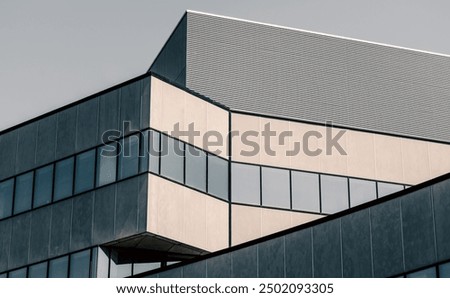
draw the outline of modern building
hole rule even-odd
[[[196,12],[187,11],[146,74],[1,132],[0,137],[0,277],[117,277],[140,276],[163,277],[333,277],[448,276],[450,271],[450,216],[450,133],[450,60],[448,56]]]

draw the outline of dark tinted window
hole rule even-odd
[[[50,165],[36,170],[35,175],[34,201],[34,207],[38,207],[47,204],[51,202],[52,195],[53,181],[53,165]]]
[[[94,188],[95,166],[95,158],[96,150],[91,150],[84,153],[80,154],[76,157],[76,168],[75,189],[75,193],[78,193],[89,190]]]
[[[33,171],[28,173],[24,174],[17,177],[16,178],[15,201],[14,199],[14,212],[15,214],[26,211],[31,209],[32,205],[33,183]]]
[[[149,142],[150,140],[149,151],[149,167],[150,171],[154,173],[159,174],[159,170],[160,158],[159,159],[161,149],[160,146],[160,133],[159,133],[155,131],[150,131]]]
[[[11,216],[12,212],[12,206],[14,187],[14,179],[10,179],[0,183],[0,219],[6,217]]]
[[[436,267],[433,266],[433,267],[422,270],[412,273],[409,274],[405,277],[410,278],[436,278]]]
[[[66,159],[56,163],[55,170],[55,180],[54,199],[59,200],[68,197],[72,195],[73,187],[73,180],[74,162],[74,158],[72,157],[67,159]]]
[[[260,205],[260,168],[259,166],[243,164],[236,163],[232,163],[232,200],[233,202],[249,204],[254,205]]]
[[[138,135],[133,135],[126,138],[121,141],[121,149],[119,159],[119,179],[122,179],[138,174],[139,160],[139,139]]]
[[[28,273],[28,277],[31,278],[46,278],[47,276],[47,262],[43,262],[29,267]]]
[[[27,276],[27,267],[19,269],[9,272],[9,278],[26,278]]]
[[[90,250],[87,250],[72,254],[70,257],[70,272],[69,277],[76,278],[85,278],[89,277],[90,265]]]
[[[97,186],[105,185],[116,181],[117,151],[115,144],[111,144],[104,146],[100,147],[97,151]]]
[[[67,277],[68,269],[68,256],[65,256],[60,258],[54,259],[49,262],[49,278],[65,278]]]
[[[318,174],[295,171],[292,171],[292,208],[296,210],[308,211],[313,212],[320,212],[320,204],[319,181],[319,176]]]

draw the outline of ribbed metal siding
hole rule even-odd
[[[234,109],[318,122],[332,121],[339,125],[450,142],[450,58],[441,56],[328,36],[188,12],[186,86]]]

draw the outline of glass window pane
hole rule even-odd
[[[181,183],[183,183],[184,155],[183,143],[176,140],[172,138],[162,135],[162,139],[161,164],[161,175],[172,179]]]
[[[260,205],[260,168],[259,166],[236,163],[232,163],[231,175],[232,183],[231,185],[232,189],[232,202],[242,203],[254,205]]]
[[[1,275],[0,273],[0,278],[7,278],[7,273],[2,273]]]
[[[277,207],[286,209],[290,209],[290,182],[289,171],[287,170],[271,168],[266,167],[262,167],[262,205],[264,206]]]
[[[186,152],[185,150],[186,158],[186,184],[197,189],[202,191],[206,191],[206,153],[190,145],[186,145]]]
[[[30,172],[16,177],[16,184],[14,204],[14,214],[26,211],[31,209],[32,204],[33,182],[33,172]]]
[[[439,265],[439,277],[442,278],[450,278],[450,262],[448,263],[447,263]]]
[[[135,275],[152,270],[157,269],[161,267],[161,263],[159,262],[155,262],[157,263],[135,263],[133,266],[133,275]]]
[[[36,170],[35,175],[34,201],[33,203],[34,207],[38,207],[47,204],[51,202],[53,183],[53,165],[50,165]]]
[[[150,131],[146,131],[141,133],[140,151],[139,158],[139,173],[141,173],[148,172],[149,168],[149,137]]]
[[[350,199],[351,207],[353,207],[364,203],[376,199],[376,182],[372,181],[357,179],[349,179],[350,189]]]
[[[126,138],[121,141],[121,151],[119,157],[119,179],[123,179],[138,174],[139,158],[139,135],[133,135]]]
[[[29,267],[29,273],[28,271],[29,276],[27,277],[32,278],[46,278],[47,276],[47,262],[43,262]]]
[[[60,258],[51,260],[49,263],[49,278],[65,278],[67,277],[68,269],[68,256],[65,256]]]
[[[98,148],[97,153],[97,186],[105,185],[116,181],[117,152],[117,148],[116,144],[109,144]]]
[[[379,182],[377,183],[378,187],[378,197],[380,198],[396,192],[400,191],[404,189],[403,185],[399,184],[387,183]]]
[[[348,191],[347,178],[343,177],[334,176],[326,175],[321,175],[321,183],[322,205],[322,212],[328,214],[332,214],[349,208],[348,203]]]
[[[72,254],[70,257],[70,270],[69,277],[74,278],[87,278],[89,277],[90,267],[90,250],[87,250]]]
[[[109,262],[109,257],[108,255],[109,253],[106,249],[99,247],[94,249],[98,250],[97,251],[97,269],[96,267],[97,278],[108,278]]]
[[[119,264],[118,263],[117,258],[118,260],[118,256],[116,251],[112,251],[111,255],[110,270],[110,277],[113,278],[119,278],[131,276],[132,263]]]
[[[11,278],[26,278],[27,276],[27,267],[19,269],[12,271],[10,271],[8,277]]]
[[[54,199],[55,201],[61,199],[66,198],[72,195],[73,187],[73,178],[74,162],[74,158],[73,157],[66,159],[56,163],[55,170],[55,180]]]
[[[225,200],[228,200],[228,161],[213,155],[208,154],[208,193],[216,196]]]
[[[90,190],[94,188],[95,163],[95,153],[96,155],[95,149],[80,154],[76,156],[75,186],[75,193],[80,193],[84,191]]]
[[[160,152],[161,151],[160,144],[160,133],[159,133],[155,131],[150,131],[150,139],[149,137],[150,145],[150,150],[149,155],[150,153],[149,163],[149,167],[150,171],[156,174],[159,174]]]
[[[432,266],[434,267],[429,268],[416,272],[408,274],[407,273],[407,278],[436,278],[436,267]]]
[[[14,179],[10,179],[0,183],[0,219],[8,217],[12,215],[12,203],[13,199],[14,183]]]
[[[313,212],[320,212],[320,207],[319,176],[318,174],[295,171],[292,171],[292,208],[296,210],[308,211]]]

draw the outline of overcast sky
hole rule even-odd
[[[186,9],[201,11],[349,37],[446,54],[450,54],[450,0],[281,0],[274,1],[260,0],[145,0],[122,1],[108,0],[88,1],[44,0],[36,1],[0,0],[0,131],[144,73],[148,68]]]

